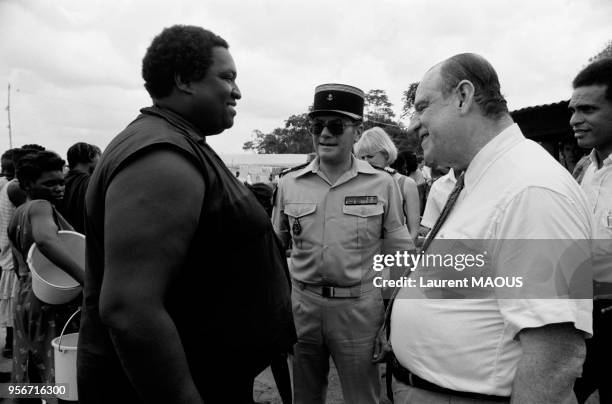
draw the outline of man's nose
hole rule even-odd
[[[570,126],[572,126],[573,127],[582,122],[583,119],[582,114],[577,111],[573,111],[571,114],[571,116],[569,122]]]
[[[416,113],[415,114],[411,120],[409,125],[407,129],[408,132],[413,131],[418,132],[418,131],[421,126],[421,122],[419,118]]]
[[[234,86],[232,90],[232,94],[233,98],[237,99],[241,99],[241,92],[237,84],[234,84]]]
[[[333,137],[333,134],[330,132],[328,127],[326,126],[324,126],[320,136],[323,137]]]

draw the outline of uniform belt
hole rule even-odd
[[[499,396],[468,392],[454,390],[442,387],[421,378],[402,366],[397,360],[393,354],[387,364],[396,380],[413,387],[437,393],[478,400],[504,402],[509,402],[510,397]]]
[[[293,281],[294,285],[301,290],[308,290],[326,298],[350,298],[359,297],[364,294],[373,289],[374,287],[372,283],[359,284],[354,286],[345,287],[322,285],[315,285],[302,282],[294,279]]]

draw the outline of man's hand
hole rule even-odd
[[[374,345],[374,349],[372,361],[375,363],[381,363],[385,361],[387,356],[392,350],[390,343],[387,337],[387,329],[384,323],[379,330],[375,339]]]

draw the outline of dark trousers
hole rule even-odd
[[[593,338],[586,340],[587,354],[583,369],[582,377],[577,379],[574,388],[577,399],[579,403],[583,404],[595,390],[599,390],[600,403],[612,403],[612,375],[610,372],[610,366],[612,363],[612,300],[594,300],[593,305]]]

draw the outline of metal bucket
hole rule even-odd
[[[71,401],[78,401],[77,378],[77,359],[78,333],[72,333],[64,335],[67,326],[72,319],[80,312],[80,307],[68,320],[64,326],[60,335],[51,341],[54,351],[55,381],[56,384],[65,384],[67,388],[64,394],[57,394],[56,396],[61,399]]]

